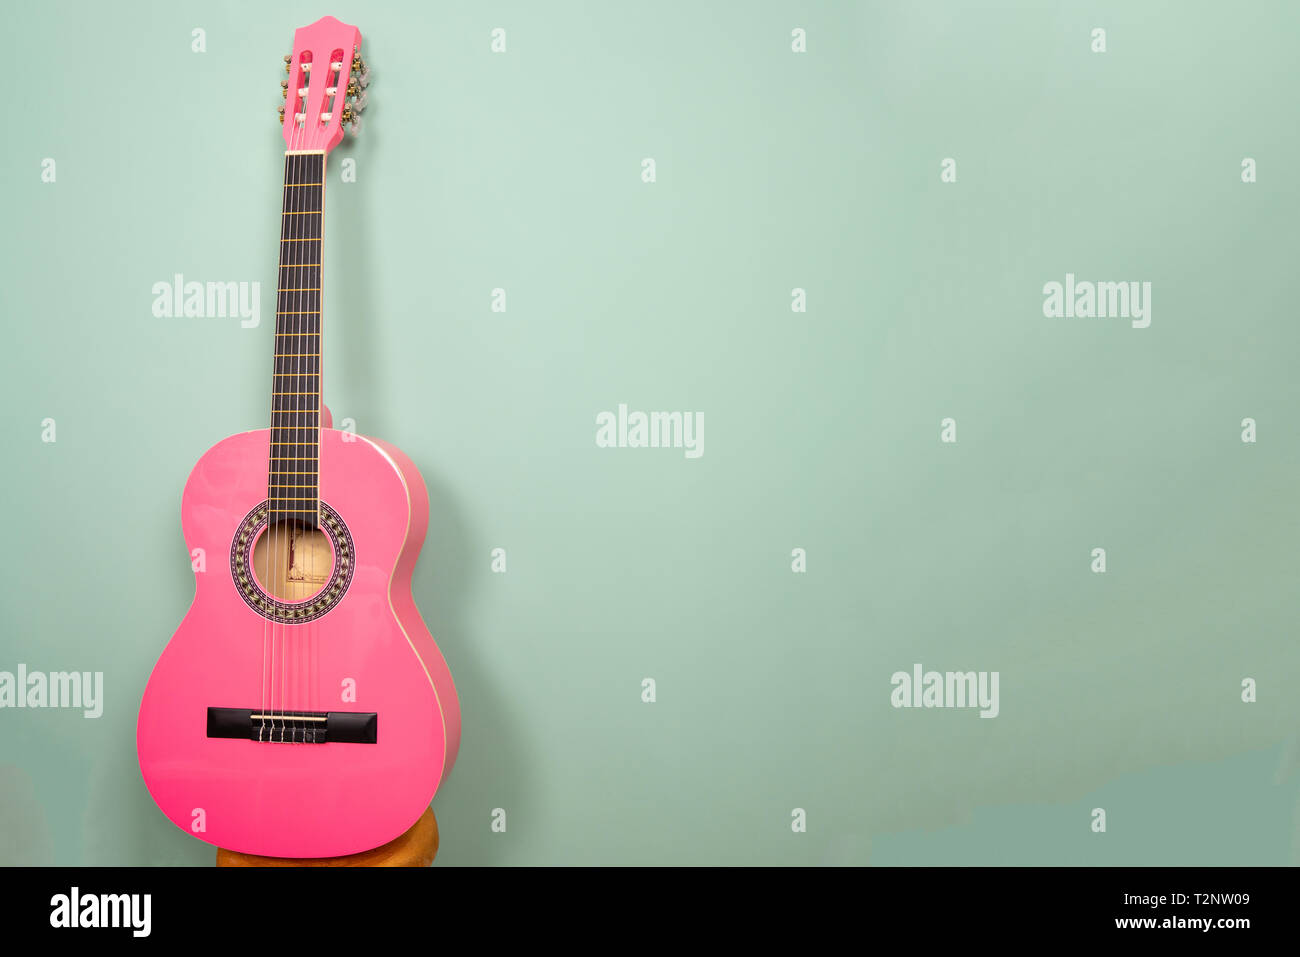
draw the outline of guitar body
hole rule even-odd
[[[425,483],[407,457],[388,443],[321,427],[319,494],[325,545],[295,583],[301,594],[273,602],[256,572],[258,547],[276,537],[266,515],[268,429],[237,434],[214,446],[195,466],[183,493],[183,534],[192,555],[203,554],[193,604],[151,674],[139,713],[137,740],[140,768],[152,796],[169,819],[195,837],[231,850],[276,857],[334,857],[375,848],[399,836],[419,819],[455,760],[460,730],[459,707],[449,670],[412,600],[409,581],[428,527]],[[315,740],[307,715],[334,712],[373,715],[374,741]],[[212,736],[209,708],[253,711],[245,736]],[[266,607],[277,617],[299,616],[299,622],[267,620]]]

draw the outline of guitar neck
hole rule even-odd
[[[322,271],[325,152],[286,152],[275,332],[268,480],[270,519],[315,523],[319,501],[319,462],[322,365]]]

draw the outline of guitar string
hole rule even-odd
[[[338,68],[334,76],[335,96],[331,106],[332,122],[337,123],[343,137],[347,135],[343,121],[343,116],[351,74],[352,61],[360,53],[356,46],[341,50]],[[309,699],[312,709],[320,707],[320,642],[314,639],[311,654]],[[317,340],[319,355],[318,403],[320,408],[324,408],[323,317],[323,284],[322,280],[319,304],[320,310],[320,335]],[[323,218],[325,173],[328,157],[327,153],[322,153],[322,203],[320,257],[323,265],[323,244],[324,222]],[[340,554],[330,541],[330,566],[331,578],[337,569]],[[318,462],[323,453],[325,435],[323,429],[318,428]],[[318,490],[324,468],[318,463]]]
[[[284,550],[286,604],[297,597],[291,579],[297,549],[295,539],[304,540],[299,522],[305,502],[301,493],[306,484],[300,453],[305,436],[302,425],[305,397],[298,395],[303,391],[305,342],[303,309],[306,297],[302,290],[312,288],[309,281],[296,281],[291,299],[293,342],[291,363],[292,369],[289,401],[294,444],[287,447],[288,460],[292,463],[286,471],[293,476],[293,504],[285,525],[286,541]],[[289,623],[287,614],[281,625],[282,640],[281,673],[281,742],[293,743],[289,699],[291,662],[296,660],[297,628]],[[295,241],[293,245],[298,263],[310,263],[308,237],[315,204],[310,203],[310,190],[317,187],[304,185],[299,188],[303,194],[300,206],[301,217],[295,217]],[[298,181],[303,184],[318,182],[311,174],[312,166],[307,155],[300,153],[294,157],[298,170]],[[304,116],[298,146],[304,145],[311,114],[304,105]],[[312,77],[309,71],[307,105],[311,102]],[[313,272],[304,267],[298,272]]]
[[[267,545],[271,545],[271,534],[273,518],[272,507],[274,503],[273,488],[276,482],[274,453],[276,434],[276,397],[272,394],[268,434],[268,480],[267,527],[262,533]],[[267,707],[268,673],[268,652],[270,644],[271,618],[264,614],[263,639],[263,654],[260,678],[261,687],[259,741],[265,740]],[[276,392],[279,346],[278,339],[280,290],[284,288],[283,277],[284,270],[280,269],[277,277],[276,320],[273,324],[273,361],[272,392]],[[281,225],[280,238],[285,238],[290,190],[288,186],[290,173],[289,156],[286,152],[283,176]],[[273,599],[273,584],[265,561],[263,565],[267,578],[261,583],[269,599]],[[278,264],[283,262],[283,242],[277,256]],[[286,113],[291,106],[286,95]],[[252,571],[256,579],[256,567]]]
[[[317,234],[317,253],[319,280],[315,297],[316,313],[315,359],[317,372],[313,378],[316,388],[316,406],[315,453],[316,521],[319,529],[322,509],[322,495],[323,469],[321,461],[323,440],[324,378],[323,345],[324,321],[324,214],[327,152],[320,153],[320,197]],[[306,632],[305,665],[302,676],[304,688],[303,709],[309,712],[314,711],[311,695],[312,687],[312,656],[317,645],[318,625],[314,620]],[[326,87],[335,86],[334,102],[327,101],[332,113],[336,111],[338,98],[337,77],[333,69],[333,54],[328,55]],[[325,575],[325,588],[329,583],[331,569]],[[304,742],[306,738],[308,722],[304,722]],[[313,538],[319,542],[324,535]],[[320,556],[313,556],[319,562]]]
[[[318,518],[322,508],[323,466],[321,462],[325,438],[323,422],[324,396],[324,305],[323,282],[325,185],[328,152],[321,152],[321,209],[318,247],[321,277],[318,296],[317,377],[317,496]],[[348,50],[340,50],[338,69],[334,69],[332,53],[329,66],[335,94],[330,105],[332,123],[343,129],[342,113],[346,102],[347,82],[351,61]],[[308,653],[307,686],[308,707],[314,711],[319,707],[319,652],[318,627],[313,623]],[[326,586],[337,569],[338,553],[328,541],[325,546],[330,549],[329,561],[330,571]]]
[[[319,178],[313,180],[321,183],[316,223],[317,281],[314,303],[315,335],[311,337],[315,345],[310,353],[315,362],[314,374],[311,378],[316,386],[314,411],[308,414],[314,421],[314,450],[316,527],[319,531],[322,508],[322,466],[324,387],[323,339],[324,335],[324,217],[327,153],[323,149],[319,155]],[[302,644],[297,661],[297,670],[302,682],[301,710],[313,712],[313,661],[318,649],[318,624],[314,619],[300,629]],[[339,111],[342,98],[339,86],[340,75],[334,70],[334,60],[332,52],[325,63],[326,76],[324,82],[325,98],[322,102],[331,112],[330,123],[324,125],[326,131],[330,125],[340,122]],[[325,583],[327,588],[334,567],[331,560]],[[303,742],[307,741],[307,722],[303,721]],[[313,534],[313,542],[318,542],[326,536]],[[313,569],[321,557],[313,553]],[[334,87],[335,95],[330,99],[327,90]]]
[[[321,344],[323,333],[323,224],[325,197],[325,153],[309,156],[309,166],[313,182],[320,182],[319,198],[314,215],[315,231],[313,248],[316,253],[316,280],[314,293],[305,295],[305,300],[316,308],[305,313],[304,323],[311,335],[304,337],[313,348],[300,350],[304,353],[304,368],[308,365],[307,355],[314,364],[304,377],[316,386],[314,393],[303,396],[303,405],[307,412],[305,417],[313,420],[310,466],[315,473],[308,483],[314,493],[311,535],[310,568],[313,577],[308,578],[304,567],[304,594],[313,601],[318,591],[315,587],[314,577],[319,570],[320,557],[317,550],[322,536],[320,529],[321,474],[320,453],[320,424],[323,395],[322,381],[323,351]],[[314,619],[296,628],[297,647],[294,680],[297,711],[308,711],[305,665],[318,626]],[[300,743],[307,743],[308,721],[299,721]],[[323,88],[329,88],[332,79],[327,56]],[[327,95],[321,105],[329,103]]]
[[[308,477],[306,465],[316,468],[303,446],[312,430],[302,422],[310,416],[309,397],[304,386],[312,377],[309,364],[312,318],[307,307],[313,300],[307,289],[321,289],[319,267],[305,270],[314,273],[315,286],[299,282],[294,305],[295,348],[293,361],[294,369],[291,403],[294,407],[295,445],[291,447],[298,495],[294,506],[299,509],[306,505],[300,490],[313,489],[316,479]],[[290,743],[297,743],[297,731],[304,722],[293,720],[292,715],[299,710],[296,675],[299,667],[304,625],[285,623],[285,639],[289,654],[283,679],[286,689],[284,702]],[[307,571],[306,548],[314,538],[310,523],[301,520],[308,517],[296,510],[291,528],[295,540],[289,554],[297,559],[302,585],[294,584],[294,599],[302,599],[300,592],[310,587]],[[299,247],[303,262],[319,262],[319,256],[311,257],[312,217],[318,217],[322,203],[311,203],[305,195]],[[299,154],[300,178],[305,182],[317,183],[314,154]],[[309,117],[315,113],[304,116],[303,137],[305,141]],[[292,574],[293,562],[289,562],[287,577]],[[303,191],[308,192],[316,186],[308,186]]]
[[[303,156],[305,172],[313,182],[321,182],[319,200],[305,219],[315,223],[315,246],[309,241],[302,245],[315,251],[316,293],[302,293],[302,306],[317,305],[317,310],[303,309],[299,316],[305,333],[297,360],[304,372],[294,378],[299,382],[295,389],[303,393],[299,400],[306,419],[316,419],[316,427],[307,429],[299,441],[306,443],[310,434],[318,437],[310,448],[311,456],[304,454],[299,457],[315,472],[313,477],[301,481],[314,492],[314,525],[307,528],[304,542],[310,542],[310,563],[306,562],[307,549],[303,549],[302,582],[302,597],[312,597],[314,583],[307,571],[315,572],[317,533],[319,526],[319,456],[318,447],[320,391],[319,387],[320,355],[318,346],[307,346],[320,340],[320,302],[323,286],[323,262],[321,236],[324,202],[323,161],[318,175],[316,154]],[[314,623],[294,625],[292,636],[294,647],[294,669],[292,679],[296,711],[306,710],[299,689],[303,655]],[[297,721],[297,739],[305,744],[305,721]],[[307,381],[317,384],[315,396],[309,394],[305,387]],[[328,64],[324,85],[329,86]],[[314,397],[317,411],[313,413],[311,403]],[[306,450],[310,447],[301,445],[294,447]],[[307,368],[314,361],[314,369]]]
[[[283,741],[284,733],[283,710],[283,694],[277,695],[277,658],[280,672],[285,668],[285,649],[283,643],[283,619],[287,594],[284,583],[288,571],[281,566],[287,562],[286,522],[289,499],[295,494],[288,464],[281,457],[284,446],[276,445],[276,504],[271,551],[271,583],[275,590],[275,614],[272,620],[272,659],[271,688],[272,740],[276,740],[278,719],[278,740]],[[299,270],[291,267],[296,263],[297,233],[302,196],[301,175],[297,157],[291,154],[288,158],[290,191],[289,209],[290,213],[283,260],[291,265],[285,286],[286,291],[297,287]],[[286,292],[278,305],[277,353],[285,357],[293,352],[289,311],[294,293]],[[279,424],[277,442],[293,441],[293,417],[283,396],[276,395],[274,399]],[[290,147],[294,147],[298,135],[297,120],[299,99],[295,91],[293,127],[290,138]],[[292,371],[289,358],[280,358],[281,371]],[[299,78],[294,87],[303,86],[300,63],[294,65]],[[292,376],[278,376],[276,382],[284,382]],[[282,391],[282,386],[276,384],[274,391]]]
[[[280,603],[279,562],[282,510],[285,504],[287,479],[276,451],[280,446],[272,444],[272,470],[274,493],[270,497],[271,509],[268,520],[268,589],[271,593],[272,609],[271,626],[271,740],[275,741],[276,725],[275,691],[276,673],[275,664],[278,651],[277,621],[281,613]],[[294,185],[297,179],[294,156],[287,152],[286,201],[287,223],[281,240],[292,240],[296,221],[298,189]],[[275,348],[277,372],[288,368],[282,356],[288,353],[287,343],[280,343],[288,329],[284,306],[292,294],[286,292],[277,297],[276,344]],[[292,76],[294,80],[289,115],[285,120],[293,124],[288,143],[291,149],[297,132],[298,95],[300,63],[294,62]],[[273,443],[287,440],[282,397],[272,394],[272,407],[279,425],[272,438]],[[292,267],[281,271],[291,273],[282,280],[281,289],[291,289],[290,281],[298,270],[292,269],[294,243],[282,244],[280,261]],[[273,394],[279,390],[278,382],[285,377],[278,375],[273,380]]]
[[[293,425],[293,444],[285,448],[289,462],[286,471],[293,476],[292,503],[285,526],[286,543],[282,556],[285,563],[284,585],[287,604],[296,603],[297,591],[292,579],[295,559],[301,560],[297,545],[304,537],[299,523],[304,505],[302,493],[305,483],[300,451],[304,436],[300,406],[304,365],[302,358],[305,346],[302,312],[304,293],[296,290],[291,296],[292,354],[288,404]],[[282,743],[293,743],[293,734],[288,679],[295,654],[296,629],[286,615],[281,627],[283,645],[281,680]],[[314,206],[310,201],[311,186],[303,186],[300,190],[303,195],[299,210],[305,215],[295,218],[296,240],[306,239],[310,232],[309,222]],[[310,163],[303,153],[293,157],[298,168],[297,180],[301,183],[316,182],[310,176]],[[309,262],[308,243],[294,242],[296,259],[301,263]],[[311,114],[304,108],[303,140]],[[293,288],[299,290],[310,287],[309,282],[298,281]],[[309,73],[307,103],[311,102],[311,77]],[[313,272],[304,268],[299,272]]]
[[[288,663],[287,625],[285,619],[292,594],[288,582],[291,565],[289,554],[292,547],[293,513],[288,510],[296,505],[298,479],[293,464],[285,460],[284,453],[295,446],[281,446],[278,450],[282,506],[277,531],[276,562],[283,564],[283,572],[277,571],[274,580],[282,595],[277,622],[272,629],[277,630],[280,654],[279,743],[286,741],[286,704],[283,686],[284,676]],[[291,263],[301,262],[299,238],[300,216],[305,204],[301,157],[295,153],[290,159],[295,200],[287,256]],[[284,315],[284,353],[287,357],[284,367],[287,372],[295,372],[293,354],[297,352],[293,310],[297,292],[288,292],[280,308]],[[281,442],[297,441],[297,419],[292,406],[292,396],[279,395],[276,402],[285,411],[281,418],[289,423],[288,429],[281,429]],[[301,269],[290,269],[295,274],[292,285],[285,288],[296,289],[301,285]],[[291,374],[280,378],[292,389],[296,376]],[[299,137],[296,102],[294,140]],[[303,85],[310,87],[310,76],[306,75]],[[282,384],[276,388],[282,392],[287,391]]]
[[[277,622],[272,623],[273,647],[279,645],[280,671],[279,743],[286,743],[287,705],[285,686],[289,652],[288,627],[284,620],[291,598],[289,579],[291,568],[289,553],[292,543],[296,513],[289,510],[297,506],[299,478],[284,451],[293,452],[298,445],[281,445],[280,468],[281,514],[276,526],[273,581],[285,597],[277,602]],[[288,251],[284,258],[294,267],[302,265],[300,218],[307,204],[302,155],[296,152],[288,158],[292,171],[293,193]],[[297,391],[297,355],[302,338],[297,335],[297,302],[301,293],[291,291],[277,309],[287,315],[282,325],[286,361],[283,368],[292,374],[277,377],[289,381],[289,389],[278,384],[276,392]],[[299,63],[299,73],[306,74],[295,86],[293,128],[289,141],[291,150],[296,150],[302,145],[306,123],[305,107],[302,127],[298,127],[299,88],[308,86],[310,101],[310,73]],[[287,403],[281,394],[276,403],[283,411],[281,419],[288,418],[288,427],[279,429],[282,442],[297,443],[299,439],[298,419],[292,396]],[[291,290],[303,288],[303,268],[290,268],[292,284],[284,288]],[[275,678],[273,650],[272,693],[274,699]],[[283,562],[283,577],[279,572]]]
[[[306,485],[313,490],[313,522],[307,530],[310,543],[310,571],[315,574],[318,562],[316,549],[320,536],[320,425],[323,390],[321,383],[323,368],[323,233],[325,153],[304,155],[304,165],[312,183],[320,183],[319,200],[307,218],[315,217],[315,235],[304,245],[316,251],[314,295],[309,293],[302,295],[302,305],[316,305],[316,310],[301,309],[300,316],[305,333],[301,348],[297,350],[303,374],[295,377],[300,382],[296,390],[303,393],[300,404],[305,418],[313,421],[299,441],[306,443],[308,434],[314,439],[310,447],[313,456],[300,456],[313,471]],[[304,667],[317,627],[313,620],[293,627],[293,640],[295,647],[292,685],[296,702],[295,711],[308,711],[306,696],[307,678]],[[303,591],[307,600],[315,599],[317,591],[303,564]],[[328,103],[327,91],[332,79],[329,56],[325,64],[325,76],[321,84],[323,106]],[[306,743],[308,721],[297,722],[298,743]],[[304,379],[316,385],[314,393],[305,389]],[[309,361],[315,366],[308,369]],[[309,448],[305,444],[296,448]]]
[[[316,522],[314,527],[302,511],[295,511],[290,533],[298,538],[291,555],[297,558],[302,587],[295,586],[295,598],[302,599],[311,589],[307,556],[309,546],[313,555],[319,514],[319,459],[308,454],[308,436],[316,432],[308,420],[319,413],[313,413],[306,384],[320,374],[318,349],[307,347],[318,340],[319,324],[313,327],[312,316],[319,317],[319,310],[306,309],[310,305],[319,305],[323,276],[319,240],[323,209],[323,186],[312,185],[303,190],[320,189],[319,201],[311,204],[304,195],[304,214],[301,226],[299,250],[303,262],[315,263],[315,268],[302,270],[313,273],[314,287],[308,282],[299,283],[294,298],[294,370],[291,403],[294,409],[295,444],[291,447],[297,490],[313,490]],[[288,624],[283,625],[287,653],[282,674],[285,714],[291,716],[302,710],[299,688],[302,654],[310,623]],[[316,169],[315,153],[298,155],[302,182],[324,183]],[[289,717],[286,722],[289,732],[289,743],[298,743],[306,722]],[[303,137],[305,142],[308,123],[318,114],[314,110],[304,116]],[[298,494],[295,507],[302,510],[306,498]],[[328,67],[323,84],[328,87]],[[316,362],[315,369],[308,368],[311,360]],[[314,258],[309,254],[314,250],[318,253]],[[306,290],[315,290],[315,298]],[[315,237],[312,228],[313,221],[316,225]],[[294,564],[289,561],[290,574]]]
[[[318,518],[323,509],[323,451],[325,439],[323,419],[324,401],[324,301],[323,283],[325,183],[328,153],[321,152],[321,201],[319,254],[321,279],[317,301],[318,310],[317,363],[317,496]],[[309,709],[316,711],[319,705],[319,659],[320,647],[318,626],[313,624],[308,652],[307,687],[307,701]],[[330,55],[331,78],[335,89],[335,95],[331,104],[331,124],[336,123],[342,129],[342,109],[346,100],[347,52],[341,50],[337,72],[333,68],[333,54]],[[329,574],[326,579],[327,588],[336,570],[338,555],[331,542],[325,542],[329,551]]]

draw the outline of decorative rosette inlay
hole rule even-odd
[[[230,558],[232,576],[238,591],[245,603],[263,618],[277,623],[300,624],[320,618],[334,607],[347,591],[353,575],[355,557],[350,533],[337,512],[323,502],[319,503],[320,529],[331,541],[334,559],[331,574],[321,590],[305,602],[291,602],[278,599],[268,594],[258,582],[252,566],[253,547],[261,531],[266,527],[269,503],[265,501],[254,507],[245,517],[234,536]]]

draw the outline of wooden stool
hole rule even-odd
[[[430,807],[411,828],[401,836],[379,848],[343,857],[309,859],[273,858],[245,854],[221,848],[216,851],[216,867],[429,867],[436,856],[439,841],[437,825],[433,811]]]

